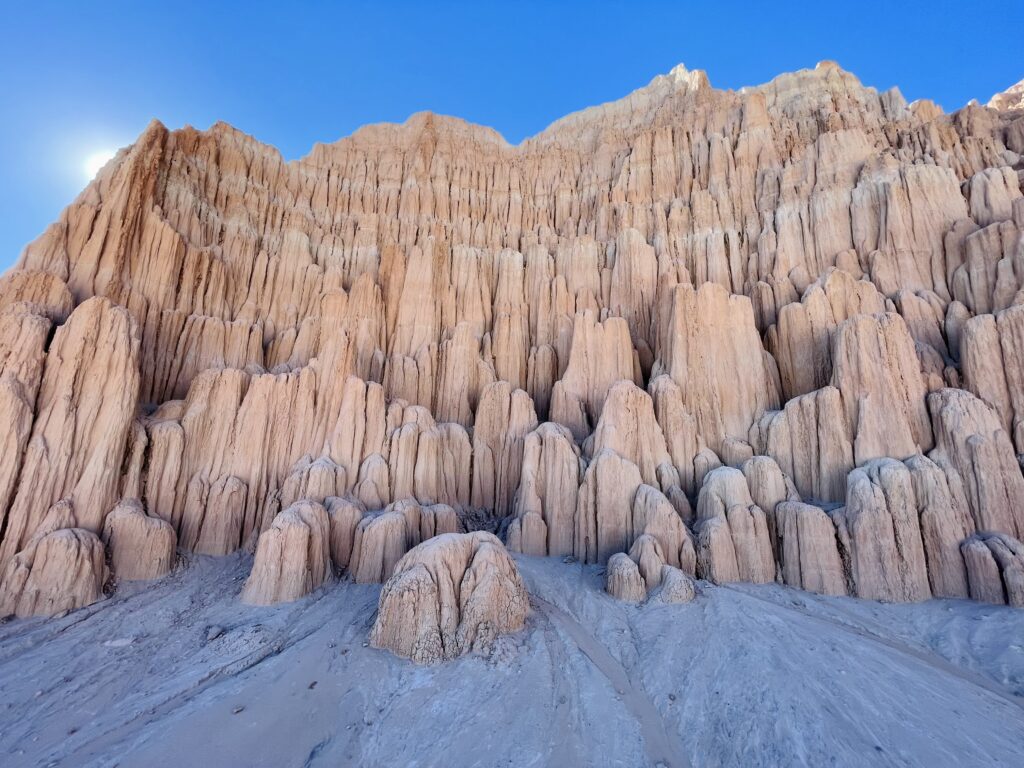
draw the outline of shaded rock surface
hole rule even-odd
[[[971,598],[985,602],[1024,607],[1024,546],[1017,540],[1004,534],[994,534],[980,533],[965,540],[961,546],[966,566]]]
[[[111,564],[114,574],[118,579],[135,580],[147,580],[159,578],[169,573],[174,565],[176,554],[176,537],[173,529],[166,521],[147,515],[140,501],[133,499],[124,499],[107,516],[104,524],[103,541],[110,555]]]

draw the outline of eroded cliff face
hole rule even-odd
[[[689,575],[716,580],[775,580],[832,594],[914,600],[936,594],[1016,602],[1021,557],[1002,557],[1024,533],[1024,291],[1024,113],[1014,93],[946,115],[931,102],[906,103],[896,89],[879,95],[830,62],[737,92],[715,90],[703,73],[678,68],[622,100],[568,116],[519,146],[461,120],[418,113],[404,124],[369,126],[296,162],[224,124],[170,131],[156,122],[113,160],[0,280],[0,429],[6,453],[0,476],[0,604],[24,614],[76,607],[103,595],[95,586],[58,595],[85,566],[96,581],[96,553],[115,539],[114,578],[166,572],[169,546],[218,556],[246,546],[258,553],[251,600],[292,599],[330,579],[324,560],[383,582],[406,551],[435,535],[484,528],[501,533],[514,551],[603,562],[619,552],[636,563],[630,595]],[[990,542],[983,589],[976,541]]]

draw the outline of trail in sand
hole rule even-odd
[[[685,756],[677,736],[666,729],[664,721],[645,692],[633,684],[623,666],[608,651],[603,645],[569,614],[540,597],[531,594],[532,602],[550,620],[570,637],[579,649],[608,680],[640,727],[646,753],[651,765],[660,765],[672,768],[690,768],[690,762]]]

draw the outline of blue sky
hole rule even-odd
[[[583,2],[423,3],[225,2],[0,2],[0,269],[6,269],[86,183],[85,159],[94,152],[129,144],[154,116],[173,128],[188,124],[205,128],[219,118],[280,148],[288,159],[304,155],[316,141],[332,141],[369,122],[399,121],[424,108],[492,126],[515,143],[572,110],[620,97],[678,63],[706,70],[714,87],[733,88],[763,82],[777,74],[833,58],[868,84],[884,89],[897,84],[909,100],[927,96],[951,111],[975,97],[983,101],[1024,77],[1024,0],[942,2],[850,0],[843,2]]]

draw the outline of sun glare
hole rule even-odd
[[[115,156],[117,150],[109,149],[101,149],[93,152],[86,157],[83,167],[85,173],[88,179],[93,179],[106,163]]]

